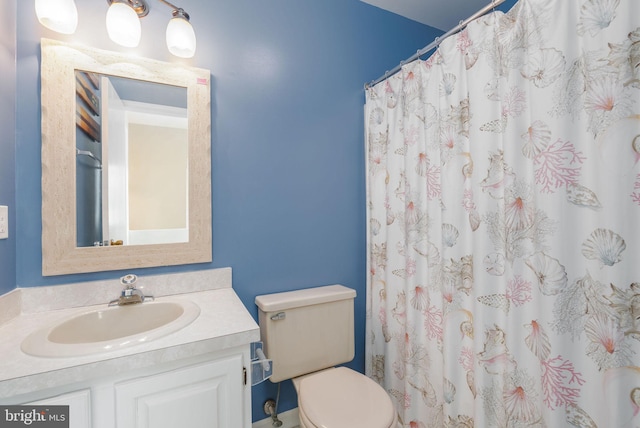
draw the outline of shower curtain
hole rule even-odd
[[[493,12],[471,23],[465,30],[445,40],[431,57],[404,65],[399,73],[366,90],[365,118],[367,162],[367,374],[384,386],[392,396],[402,427],[640,427],[640,101],[640,0],[520,0],[508,13]]]

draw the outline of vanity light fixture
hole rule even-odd
[[[140,21],[132,17],[142,18],[148,14],[149,8],[145,0],[107,0],[110,5],[107,15],[107,27],[110,39],[123,46],[136,47],[140,38]],[[169,22],[166,32],[166,41],[168,49],[173,55],[184,58],[190,58],[195,54],[196,44],[195,32],[189,21],[189,15],[182,9],[165,0],[157,0],[173,9],[172,18]],[[117,12],[112,13],[113,8],[117,8]]]
[[[35,0],[35,9],[39,22],[45,27],[57,32],[64,34],[71,34],[75,32],[78,21],[78,14],[75,2],[74,0]]]
[[[179,8],[173,10],[172,15],[173,16],[168,25],[166,31],[166,41],[168,49],[173,55],[184,58],[190,58],[195,54],[196,44],[196,39],[194,30],[189,21],[189,16],[183,9]]]
[[[109,2],[111,3],[106,16],[106,25],[109,38],[116,43],[125,47],[134,47],[138,46],[141,36],[141,25],[139,17],[146,16],[148,9],[146,3],[137,0],[132,2],[125,0],[115,0]]]
[[[146,0],[107,0],[109,7],[106,18],[107,31],[110,39],[121,46],[130,47],[136,47],[139,43],[141,35],[140,19],[146,16],[149,12],[149,7]],[[182,9],[165,0],[157,0],[173,9],[171,18],[166,29],[166,40],[167,48],[173,55],[184,58],[189,58],[194,56],[196,48],[196,38],[194,30],[190,22],[189,14]],[[65,34],[71,34],[75,31],[78,21],[78,13],[74,0],[35,0],[36,14],[40,23],[44,26],[54,31]]]

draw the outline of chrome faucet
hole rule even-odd
[[[109,302],[109,306],[135,304],[143,303],[147,300],[154,300],[154,296],[145,296],[142,291],[136,288],[135,284],[137,280],[137,275],[129,274],[120,278],[120,282],[124,287],[119,298]]]

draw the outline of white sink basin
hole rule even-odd
[[[79,356],[111,351],[151,341],[177,331],[187,326],[199,316],[200,312],[198,305],[188,300],[180,300],[176,299],[110,307],[87,312],[64,319],[57,324],[39,329],[26,337],[21,346],[22,351],[31,355],[45,357],[66,357]]]

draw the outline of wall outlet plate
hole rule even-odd
[[[0,239],[7,239],[8,237],[8,230],[9,226],[8,217],[8,207],[6,206],[0,206]]]

